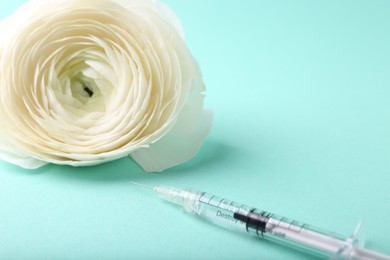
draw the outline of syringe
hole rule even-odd
[[[330,232],[293,220],[271,213],[218,197],[211,194],[190,188],[180,189],[163,186],[150,187],[134,182],[130,182],[143,187],[151,188],[164,199],[180,206],[186,211],[195,215],[203,218],[215,224],[239,231],[243,231],[265,239],[273,241],[286,246],[300,250],[318,257],[330,259],[382,260],[390,260],[390,256],[385,255],[363,248],[362,242],[357,239],[357,231],[349,237]]]

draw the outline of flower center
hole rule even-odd
[[[78,117],[83,117],[93,112],[102,112],[106,111],[112,93],[114,89],[113,79],[115,79],[111,67],[105,63],[106,62],[93,53],[81,50],[68,60],[67,61],[58,63],[58,67],[56,69],[58,72],[58,79],[59,84],[51,84],[57,98],[58,103],[66,109],[70,113]]]
[[[89,89],[91,88],[85,84],[84,87],[84,91],[88,93],[87,94],[90,96],[88,97],[92,97],[94,93],[93,90]]]
[[[94,97],[98,96],[100,91],[98,87],[93,79],[86,78],[85,76],[80,73],[75,78],[71,80],[71,90],[72,96],[83,104],[85,104],[92,100]]]

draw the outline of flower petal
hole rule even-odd
[[[24,155],[23,151],[17,150],[14,146],[4,139],[0,137],[0,141],[1,145],[0,150],[0,160],[2,160],[19,166],[26,169],[36,169],[48,164],[49,163],[34,158],[29,155]]]
[[[211,110],[205,110],[202,115],[195,128],[187,132],[181,131],[186,128],[186,124],[193,124],[191,117],[187,118],[183,113],[174,127],[169,133],[155,143],[151,144],[149,148],[141,148],[137,150],[130,155],[146,172],[160,172],[168,168],[178,165],[187,161],[193,157],[199,150],[201,145],[208,134],[210,132],[213,119],[213,114]]]

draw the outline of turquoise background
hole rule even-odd
[[[163,184],[180,187],[190,186],[347,235],[351,234],[359,220],[363,221],[366,232],[366,246],[371,249],[390,254],[390,117],[390,1],[336,1],[280,1],[166,0],[181,19],[185,29],[188,43],[201,65],[208,88],[206,106],[215,110],[215,123],[212,131],[198,155],[188,163],[159,174],[144,173],[137,165],[127,158],[95,167],[76,168],[51,165],[35,171],[27,171],[3,162],[0,163],[0,259],[153,259],[313,259],[303,254],[254,237],[233,233],[208,224],[162,201],[151,192],[129,184],[132,180],[147,185]],[[11,3],[0,2],[0,17],[6,17],[24,1],[16,0]]]

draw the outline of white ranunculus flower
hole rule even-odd
[[[161,171],[190,159],[197,151],[211,127],[211,113],[203,110],[204,93],[205,89],[200,71],[185,43],[179,21],[167,6],[157,1],[143,0],[33,0],[27,2],[12,15],[0,22],[0,158],[26,168],[36,168],[49,163],[84,166],[97,164],[130,155],[140,165],[147,171]]]

